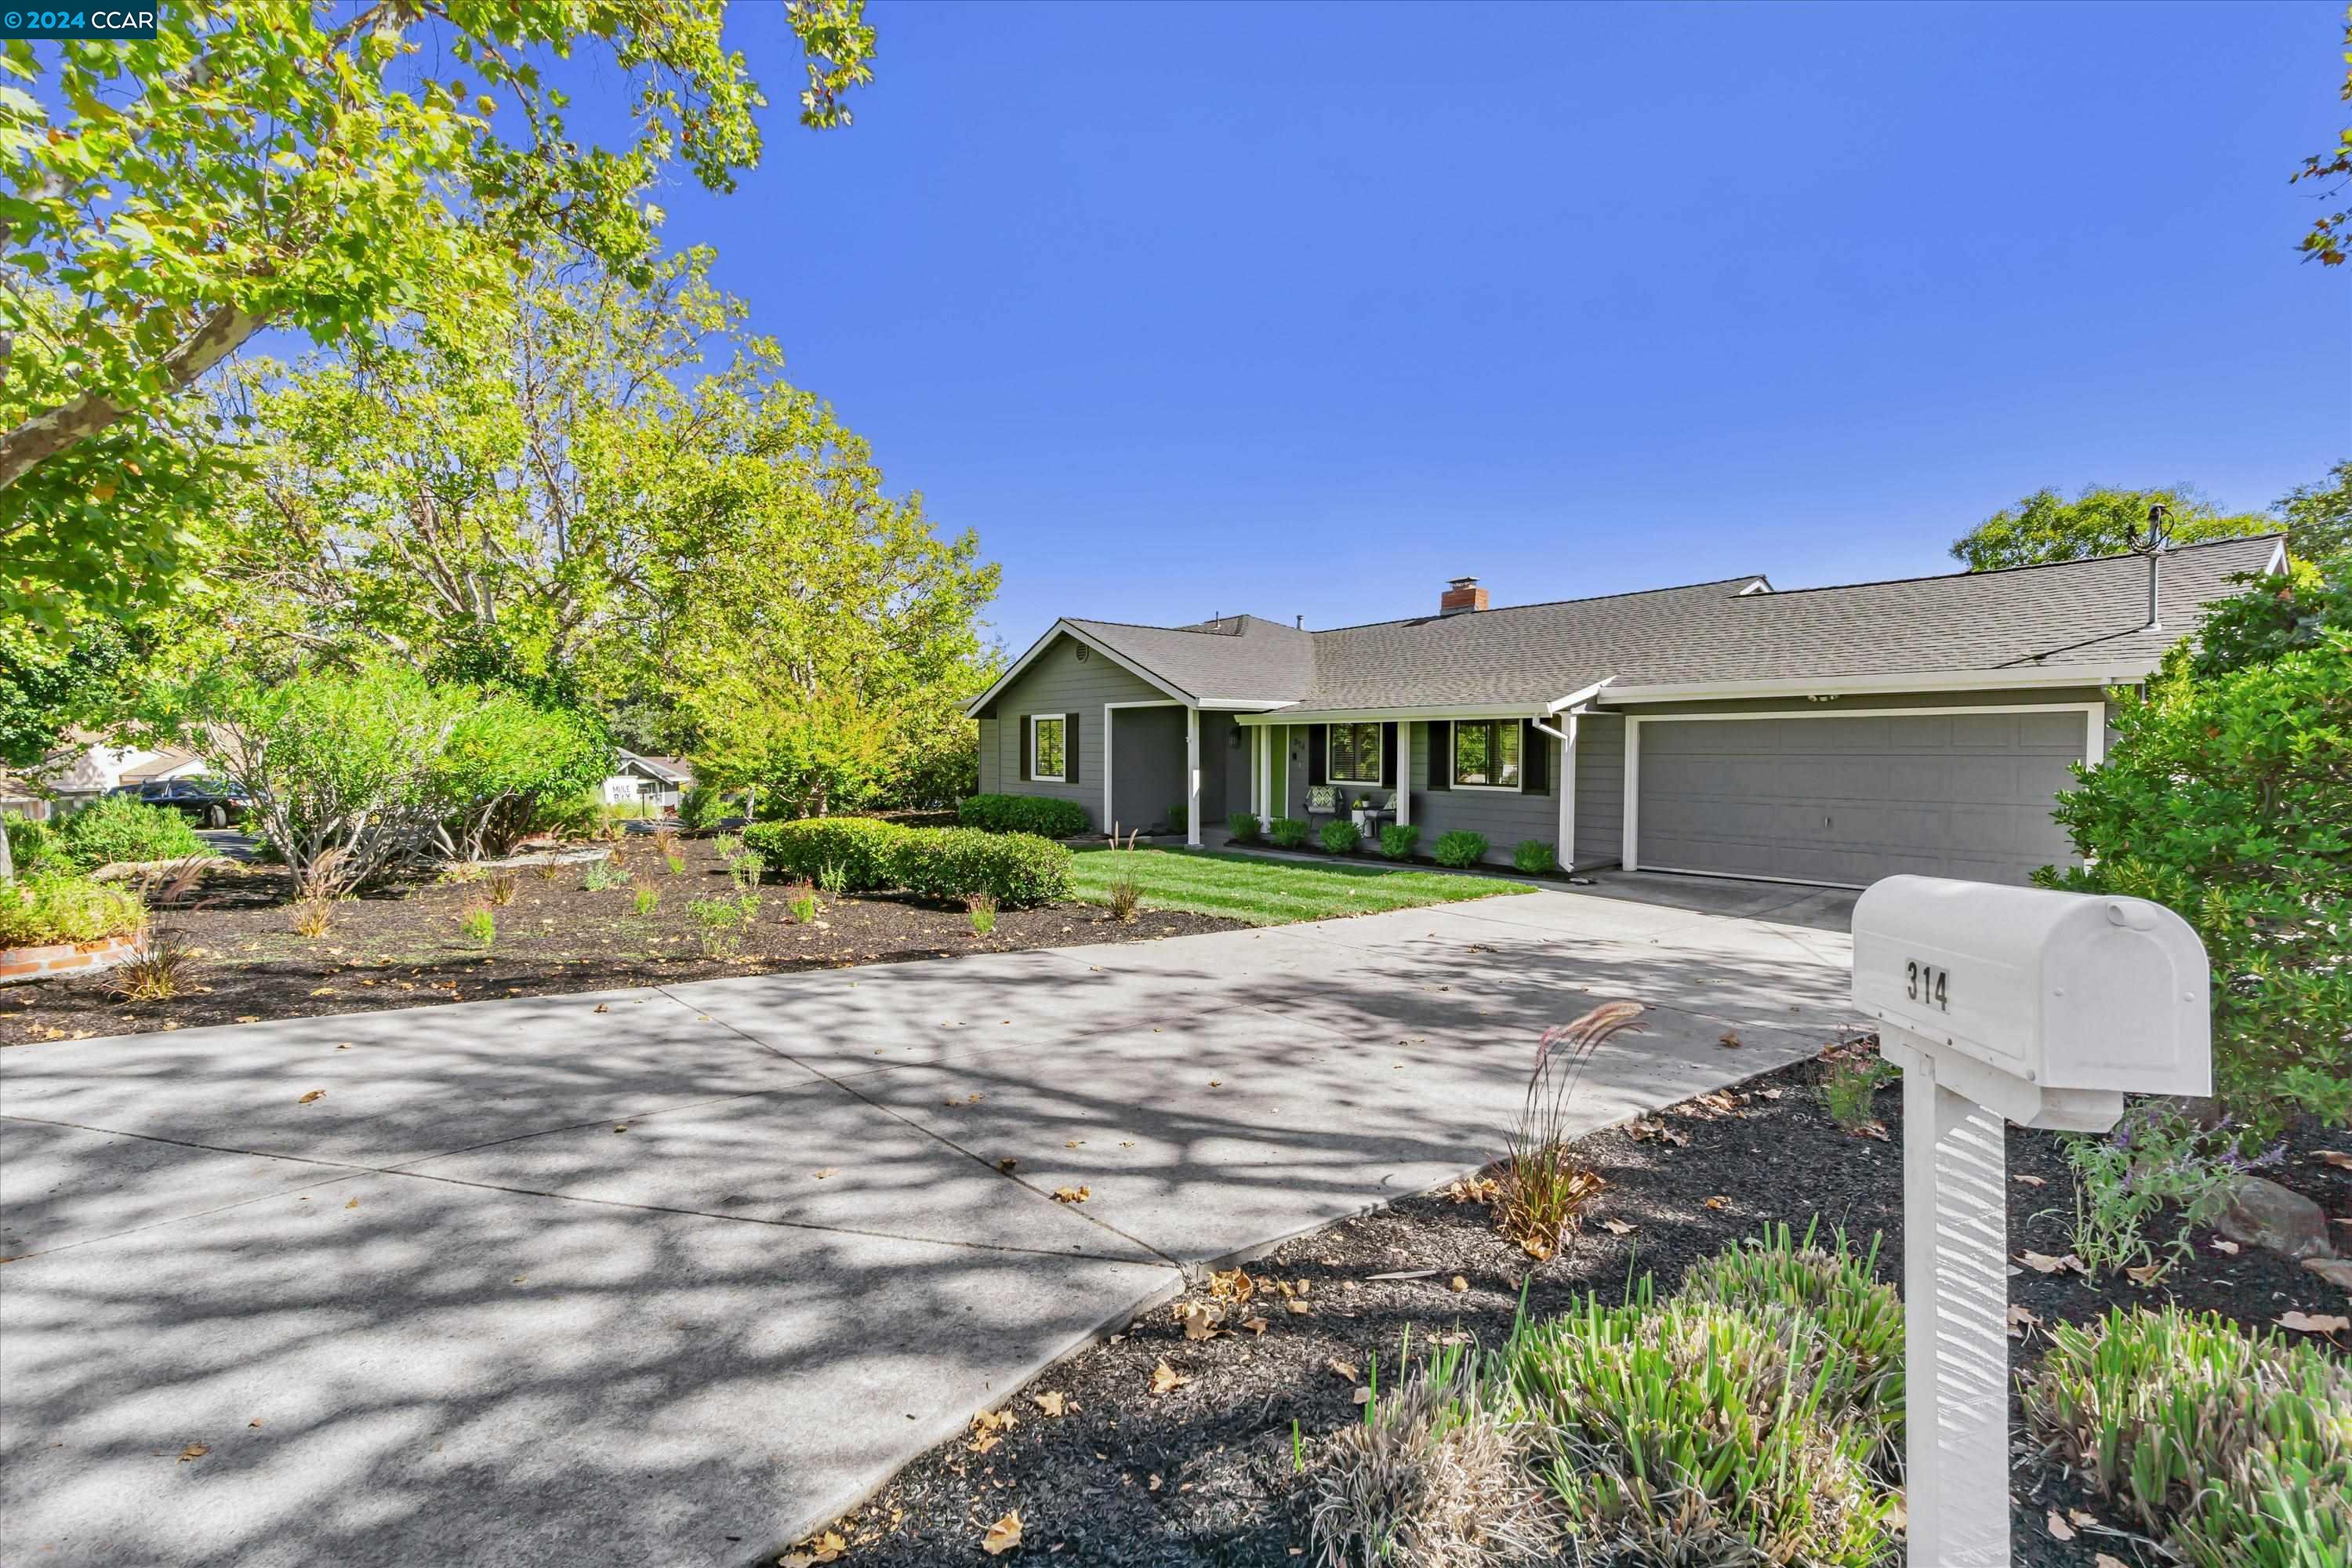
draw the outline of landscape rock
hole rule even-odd
[[[2292,1259],[2333,1257],[2326,1214],[2316,1203],[2274,1182],[2251,1174],[2240,1176],[2228,1208],[2215,1226],[2223,1235],[2242,1244],[2259,1247]]]

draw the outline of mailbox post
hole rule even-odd
[[[2005,1124],[2103,1132],[2120,1118],[2125,1092],[2201,1095],[2210,1091],[2209,970],[2200,941],[2177,913],[2148,901],[1899,875],[1872,885],[1853,914],[1853,999],[1879,1026],[1882,1055],[1905,1071],[1906,1499],[1910,1568],[2004,1568],[2009,1562]]]

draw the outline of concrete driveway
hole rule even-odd
[[[1613,1042],[1592,1065],[1581,1105],[1594,1127],[1809,1056],[1847,1016],[1841,896],[1628,878],[1598,888],[1255,931],[26,1047],[0,1053],[0,1563],[742,1563],[836,1512],[1094,1332],[1180,1288],[1183,1269],[1255,1249],[1486,1163],[1517,1107],[1537,1032],[1610,996],[1650,1004],[1649,1031]],[[1764,902],[1763,919],[1659,902]]]

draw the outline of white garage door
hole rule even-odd
[[[2050,816],[2055,793],[2074,785],[2068,766],[2084,756],[2087,727],[2082,710],[2024,712],[1640,721],[1638,725],[1636,858],[1639,868],[1854,886],[1908,872],[2021,885],[2037,867],[2071,860],[2070,845]]]

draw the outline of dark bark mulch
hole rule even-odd
[[[1654,1123],[1596,1133],[1580,1147],[1609,1181],[1570,1254],[1538,1267],[1496,1234],[1486,1205],[1423,1194],[1286,1244],[1246,1268],[1251,1276],[1288,1285],[1310,1309],[1298,1316],[1277,1290],[1227,1315],[1264,1317],[1267,1328],[1188,1342],[1178,1316],[1184,1303],[1213,1299],[1205,1287],[1051,1370],[1007,1403],[1018,1424],[983,1454],[961,1439],[916,1459],[871,1504],[836,1524],[861,1568],[991,1561],[979,1546],[990,1521],[1018,1510],[1028,1559],[1093,1564],[1295,1565],[1308,1552],[1308,1487],[1293,1462],[1294,1428],[1313,1465],[1318,1439],[1360,1416],[1353,1380],[1330,1369],[1334,1360],[1388,1379],[1407,1326],[1417,1347],[1447,1333],[1500,1344],[1524,1296],[1531,1315],[1553,1314],[1594,1291],[1612,1303],[1644,1272],[1664,1299],[1691,1265],[1775,1223],[1843,1227],[1860,1248],[1879,1236],[1878,1274],[1901,1287],[1901,1089],[1889,1085],[1876,1100],[1888,1137],[1848,1135],[1829,1120],[1817,1095],[1818,1064],[1803,1063],[1663,1113]],[[2262,1326],[2284,1310],[2342,1311],[2343,1297],[2295,1264],[2251,1249],[2227,1256],[2200,1232],[2194,1257],[2152,1288],[2021,1271],[2009,1296],[2045,1323],[2094,1320],[2110,1307],[2178,1303]],[[2032,1568],[2089,1568],[2101,1551],[2136,1568],[2163,1560],[2131,1536],[2085,1529],[2063,1544],[2045,1527],[2048,1510],[2078,1509],[2118,1531],[2125,1516],[2048,1467],[2028,1461],[2015,1474],[2011,1513],[2015,1560]],[[2011,1250],[2063,1255],[2072,1181],[2056,1135],[2012,1128],[2009,1136]],[[2315,1150],[2343,1142],[2305,1133],[2272,1174],[2343,1216],[2352,1214],[2352,1181],[2316,1160]],[[2011,1341],[2012,1370],[2032,1366],[2045,1342],[2040,1329]],[[1150,1391],[1161,1362],[1190,1381],[1164,1395]],[[1379,1281],[1371,1275],[1434,1268],[1426,1279]],[[1035,1399],[1057,1392],[1068,1412],[1054,1417]],[[1637,1227],[1621,1237],[1602,1226],[1610,1219]]]
[[[541,994],[1238,929],[1241,921],[1150,909],[1123,925],[1100,906],[1074,902],[1000,912],[991,935],[975,936],[963,909],[897,895],[822,896],[818,924],[794,925],[773,878],[761,890],[765,900],[735,957],[708,955],[688,903],[731,893],[718,851],[707,841],[682,841],[683,871],[672,875],[650,837],[633,835],[615,847],[629,882],[589,892],[579,863],[519,871],[510,904],[493,910],[498,933],[487,952],[472,944],[458,923],[467,910],[485,900],[489,882],[442,883],[388,890],[337,905],[331,931],[314,941],[291,930],[289,880],[281,869],[257,865],[212,873],[181,907],[155,911],[154,930],[200,952],[185,990],[167,1002],[127,1003],[115,998],[116,977],[101,974],[0,988],[0,1046],[294,1016],[324,1016],[516,995]],[[635,892],[648,886],[661,894],[653,914],[635,913]]]

